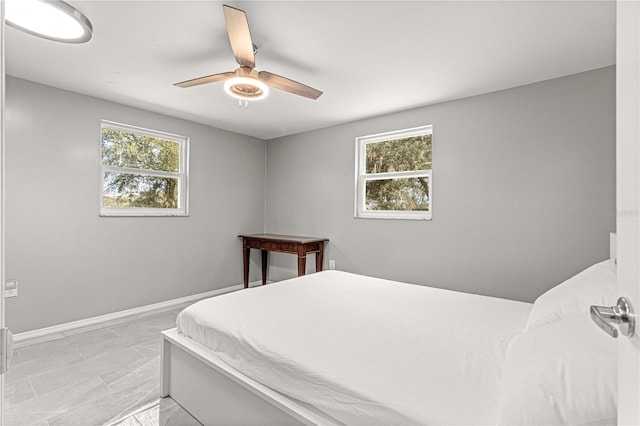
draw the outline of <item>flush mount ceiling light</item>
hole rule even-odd
[[[89,20],[80,12],[68,3],[58,0],[5,0],[5,20],[8,25],[36,36],[55,41],[71,43],[82,43],[91,40],[93,28]]]

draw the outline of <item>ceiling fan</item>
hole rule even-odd
[[[323,92],[282,76],[265,71],[256,71],[254,54],[258,51],[251,38],[246,13],[242,10],[225,5],[223,5],[224,16],[230,43],[235,60],[241,66],[234,71],[220,73],[176,83],[175,86],[184,88],[221,81],[225,81],[225,91],[233,97],[240,99],[240,105],[244,100],[244,107],[248,105],[247,101],[261,99],[268,95],[269,87],[276,88],[297,95],[312,99],[318,99]]]

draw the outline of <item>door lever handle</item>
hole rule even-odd
[[[615,325],[618,326],[622,335],[629,337],[633,336],[635,329],[635,317],[634,312],[630,304],[626,298],[620,297],[617,302],[617,305],[610,307],[596,306],[592,305],[590,308],[590,314],[593,321],[604,331],[612,337],[617,338],[619,333]]]

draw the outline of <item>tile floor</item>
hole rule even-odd
[[[127,416],[123,419],[107,426],[182,426],[201,425],[175,402],[170,397],[159,399]]]
[[[160,365],[160,331],[175,327],[175,319],[181,308],[152,315],[139,316],[108,326],[89,328],[61,334],[52,340],[20,344],[15,351],[11,366],[5,377],[5,425],[85,426],[96,425],[140,426],[161,425],[200,425],[187,412],[169,398],[159,399]]]

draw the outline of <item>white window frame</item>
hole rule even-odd
[[[99,149],[100,153],[100,183],[99,216],[188,216],[188,193],[189,139],[188,137],[106,120],[101,120]],[[178,143],[180,148],[179,172],[167,172],[143,169],[109,166],[105,166],[102,161],[102,132],[104,128],[157,138]],[[113,172],[162,177],[178,178],[178,208],[110,207],[103,206],[104,192],[104,174],[109,171]]]
[[[433,199],[432,184],[432,170],[419,170],[400,172],[391,172],[370,174],[366,174],[366,146],[371,143],[376,143],[390,140],[407,138],[429,134],[433,134],[433,125],[427,125],[413,128],[359,137],[355,138],[355,156],[356,160],[355,171],[355,200],[354,217],[361,218],[432,220]],[[428,176],[429,196],[429,211],[423,211],[372,210],[367,210],[365,202],[367,181],[388,179],[411,178]]]

